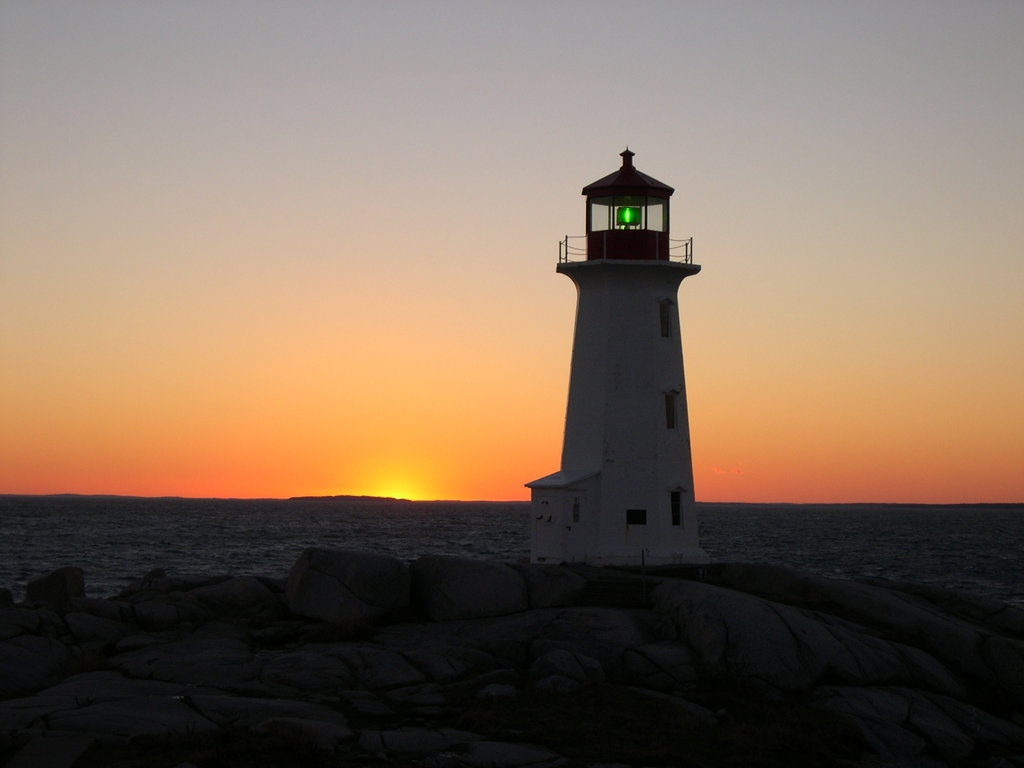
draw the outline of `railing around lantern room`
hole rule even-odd
[[[566,235],[564,239],[559,242],[559,263],[564,263],[584,261],[588,259],[587,235],[575,236]],[[688,264],[693,264],[693,237],[685,239],[669,239],[669,261]]]

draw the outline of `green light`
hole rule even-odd
[[[621,227],[630,227],[639,225],[641,216],[641,211],[639,207],[620,206],[616,210],[616,226]]]

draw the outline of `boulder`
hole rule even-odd
[[[141,677],[164,681],[216,686],[239,684],[252,678],[259,670],[252,666],[253,658],[247,643],[235,639],[225,638],[204,639],[193,636],[186,640],[168,643],[118,655],[111,658],[111,664],[133,677]]]
[[[71,599],[84,596],[84,574],[81,568],[67,566],[29,580],[26,585],[26,601],[37,601],[47,603],[57,609],[63,608]]]
[[[252,728],[272,717],[284,717],[323,722],[344,726],[348,723],[344,716],[324,705],[302,701],[293,701],[277,699],[265,699],[224,695],[199,694],[190,696],[190,704],[205,717],[219,726],[242,726]]]
[[[982,650],[982,656],[989,667],[995,671],[999,684],[1012,695],[1018,708],[1024,712],[1024,641],[995,636],[987,638]]]
[[[588,581],[567,567],[555,565],[543,565],[523,563],[518,563],[511,566],[523,575],[526,583],[530,608],[548,608],[575,605],[579,600]]]
[[[85,734],[64,734],[57,736],[50,735],[45,738],[35,738],[23,747],[14,758],[5,763],[5,768],[53,768],[70,767],[76,764],[95,743],[96,738]]]
[[[390,556],[353,551],[310,548],[303,552],[291,569],[286,584],[286,595],[290,610],[297,614],[332,622],[341,623],[377,619],[400,613],[408,607],[410,590],[410,573],[404,563]]]
[[[650,626],[640,619],[640,614],[634,610],[608,607],[590,606],[570,608],[562,612],[562,619],[570,624],[576,632],[591,640],[619,648],[629,648],[654,642],[656,638]]]
[[[845,715],[853,720],[858,726],[864,739],[869,743],[875,752],[885,758],[910,762],[926,750],[929,744],[924,738],[904,728],[910,712],[910,705],[906,697],[897,692],[878,688],[835,688],[823,686],[815,693],[815,706]]]
[[[352,731],[343,724],[293,717],[271,717],[263,721],[254,729],[257,734],[279,734],[286,737],[297,738],[301,743],[308,744],[322,751],[332,754],[344,748],[344,742],[352,736]]]
[[[310,650],[300,650],[279,654],[268,660],[261,672],[260,680],[265,684],[288,687],[308,693],[326,693],[353,688],[356,684],[348,666],[341,660]]]
[[[89,641],[102,640],[116,643],[126,637],[140,632],[139,626],[98,617],[88,613],[65,613],[64,621],[77,642],[80,643]]]
[[[162,569],[155,569],[128,586],[118,595],[119,599],[134,602],[141,600],[151,599],[155,594],[167,594],[173,592],[185,592],[231,579],[231,575],[188,574],[168,577]]]
[[[938,587],[898,582],[884,582],[880,585],[890,590],[901,592],[924,598],[942,611],[990,630],[1024,639],[1024,609],[991,598],[974,595],[964,595]]]
[[[882,757],[909,759],[920,753],[929,744],[949,765],[960,765],[975,752],[975,742],[981,743],[984,751],[1007,751],[1016,755],[1024,746],[1024,729],[967,704],[945,696],[899,687],[840,687],[822,686],[814,692],[814,706],[849,716],[856,722],[865,738]]]
[[[325,646],[323,650],[324,655],[343,661],[351,670],[360,684],[369,690],[392,689],[426,683],[426,677],[397,652],[368,646]]]
[[[54,701],[63,698],[77,706],[105,701],[157,696],[175,696],[188,693],[189,685],[162,682],[152,680],[128,678],[113,670],[102,670],[97,672],[81,673],[65,679],[59,684],[37,694],[34,698],[46,701]]]
[[[0,641],[5,640],[24,634],[38,634],[40,626],[40,615],[35,611],[23,608],[13,608],[0,613]]]
[[[942,611],[921,597],[862,583],[828,578],[774,566],[755,564],[730,564],[722,569],[714,580],[717,585],[755,595],[775,602],[824,612],[885,633],[887,637],[925,650],[955,670],[988,682],[995,682],[998,676],[979,654],[986,633],[977,626]]]
[[[440,556],[423,556],[411,565],[413,603],[428,620],[438,621],[493,617],[525,611],[529,606],[526,582],[522,574],[509,566],[499,563]]]
[[[0,588],[0,609],[12,607],[14,603],[11,590],[6,588]]]
[[[113,600],[81,597],[70,600],[66,608],[70,612],[78,612],[91,614],[95,616],[113,621],[131,621],[133,617],[130,604]]]
[[[535,745],[485,741],[476,741],[468,744],[467,753],[459,756],[459,762],[475,768],[515,768],[519,766],[535,766],[539,768],[561,765],[569,761],[545,747]]]
[[[410,754],[436,752],[449,749],[454,746],[480,740],[480,736],[472,733],[450,728],[441,728],[436,730],[419,727],[404,727],[393,730],[364,730],[359,740],[359,746],[372,754],[385,752],[403,755]]]
[[[518,696],[518,690],[515,686],[505,683],[491,683],[477,692],[476,697],[479,699],[488,699],[511,698]]]
[[[627,678],[643,687],[661,691],[670,691],[695,681],[698,676],[693,653],[687,647],[675,642],[660,642],[625,650],[623,657],[624,672]]]
[[[537,659],[530,668],[529,675],[531,679],[537,681],[550,676],[561,676],[580,683],[600,683],[605,681],[605,673],[599,661],[581,654],[575,654],[566,650],[553,650]]]
[[[39,618],[39,624],[38,633],[42,636],[67,641],[70,639],[66,637],[69,633],[68,629],[60,614],[47,608],[38,608],[35,612]]]
[[[190,590],[190,595],[219,613],[236,614],[252,612],[277,605],[277,599],[271,590],[255,577],[238,577]]]
[[[435,647],[405,651],[404,656],[430,679],[443,683],[447,683],[480,672],[493,669],[496,665],[495,659],[489,654],[483,651],[459,646],[439,646]]]
[[[579,690],[583,684],[578,681],[562,675],[550,675],[541,678],[534,683],[535,690],[552,693],[563,694],[573,692]]]
[[[959,697],[967,695],[965,689],[945,668],[926,652],[884,640],[851,624],[823,614],[773,602],[739,592],[692,581],[666,580],[652,593],[659,610],[674,619],[681,637],[694,651],[700,672],[710,675],[728,675],[734,679],[791,691],[807,690],[827,676],[851,685],[908,684]]]
[[[14,693],[33,690],[54,684],[66,676],[74,668],[74,657],[64,644],[54,639],[29,635],[21,635],[0,643],[0,695],[9,695]]]
[[[55,713],[49,717],[49,726],[55,730],[84,732],[97,735],[102,743],[120,743],[130,737],[144,735],[167,735],[188,736],[217,731],[217,726],[197,713],[179,698],[167,696],[149,696],[137,698],[103,702],[70,711]]]
[[[172,629],[178,623],[178,613],[176,607],[171,602],[152,600],[134,604],[133,609],[135,621],[144,629],[150,631],[159,631]]]

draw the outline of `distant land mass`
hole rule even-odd
[[[357,495],[330,495],[328,496],[301,496],[289,497],[287,501],[347,501],[369,503],[390,503],[429,504],[529,504],[529,499],[503,501],[481,500],[436,499],[414,500],[403,498]]]

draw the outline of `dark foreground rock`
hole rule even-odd
[[[0,762],[38,740],[76,734],[96,746],[78,765],[351,765],[368,762],[429,768],[621,765],[813,765],[1024,766],[1024,740],[1016,608],[898,588],[830,580],[762,566],[715,567],[701,574],[713,584],[662,573],[642,586],[652,605],[633,608],[579,604],[592,571],[422,557],[411,566],[373,555],[307,550],[287,581],[253,577],[173,576],[153,571],[111,600],[69,597],[56,609],[34,601],[0,611]]]
[[[499,616],[523,611],[530,607],[526,582],[522,574],[505,564],[437,556],[426,556],[418,559],[411,566],[414,600],[422,615],[432,621],[453,620]]]
[[[50,607],[61,609],[72,599],[84,596],[84,572],[78,567],[64,567],[29,580],[26,585],[26,601],[49,603]]]
[[[349,622],[363,620],[373,620],[400,614],[408,608],[411,581],[408,567],[397,559],[383,555],[360,552],[310,548],[303,552],[289,573],[286,590],[288,604],[293,613],[332,622]]]

